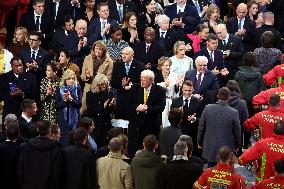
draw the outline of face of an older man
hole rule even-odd
[[[141,76],[141,82],[140,80],[141,87],[145,88],[146,89],[150,87],[152,82],[152,79],[151,81],[150,77]]]
[[[196,63],[196,68],[199,73],[205,73],[205,72],[207,69],[207,63],[202,61]]]

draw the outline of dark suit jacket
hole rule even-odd
[[[60,29],[56,30],[53,34],[52,41],[50,45],[50,49],[53,50],[57,53],[57,56],[59,56],[60,51],[65,48],[64,47],[65,43],[66,43],[68,34],[66,36],[65,31],[65,30],[62,26]]]
[[[225,68],[224,67],[223,57],[223,53],[222,51],[217,49],[217,50],[214,51],[214,62],[211,61],[209,51],[208,53],[207,47],[205,48],[203,48],[199,51],[195,53],[194,58],[195,59],[197,58],[195,57],[202,56],[206,56],[208,60],[208,62],[207,66],[208,70],[213,70],[216,66],[218,70],[219,69]]]
[[[203,100],[204,104],[215,103],[216,99],[217,91],[219,87],[218,81],[217,80],[217,76],[212,72],[208,70],[204,73],[204,77],[199,87],[196,86],[197,79],[196,78],[197,73],[196,69],[192,69],[192,70],[187,71],[185,75],[185,80],[189,80],[193,82],[194,86],[194,94],[199,94],[203,95]]]
[[[126,2],[122,5],[123,7],[123,17],[121,21],[120,19],[118,9],[116,4],[116,0],[108,0],[109,14],[109,18],[115,20],[119,21],[117,22],[121,24],[122,24],[124,19],[125,13],[128,12],[136,12],[136,8],[134,3],[130,1],[124,1]]]
[[[56,4],[52,1],[51,1],[49,9],[50,10],[46,9],[44,10],[49,11],[49,15],[51,20],[52,28],[54,30],[59,29],[62,25],[63,27],[64,23],[63,19],[65,15],[71,15],[71,10],[70,1],[68,0],[60,0],[58,9],[56,18],[55,15],[55,8]]]
[[[165,51],[164,47],[155,41],[153,42],[149,48],[147,54],[146,51],[146,45],[145,41],[140,41],[134,45],[134,58],[144,63],[145,65],[149,63],[151,64],[151,70],[155,72],[157,71],[157,69],[158,59],[166,55],[166,51]]]
[[[242,40],[243,42],[244,47],[245,51],[250,51],[254,49],[253,41],[253,37],[255,34],[256,25],[255,22],[248,17],[245,18],[245,19],[243,28],[247,31],[246,32]],[[238,21],[237,17],[231,17],[230,19],[229,17],[227,24],[228,32],[231,34],[235,35],[235,34],[238,30]]]
[[[21,116],[18,117],[18,122],[20,130],[20,133],[21,137],[26,138],[24,139],[29,139],[37,136],[34,123],[33,124],[33,120],[29,123]]]
[[[104,39],[103,38],[104,36],[101,36],[101,24],[99,16],[98,18],[96,18],[92,21],[89,23],[88,30],[89,37],[88,39],[91,44],[98,40]],[[107,19],[107,24],[113,25],[117,24],[117,21],[112,19]],[[106,39],[108,39],[110,36],[108,34],[105,35]]]
[[[166,56],[170,57],[173,56],[173,46],[175,42],[179,40],[179,37],[178,32],[177,32],[173,29],[168,29],[166,33],[165,38],[160,38],[161,34],[159,30],[159,28],[157,28],[155,34],[155,39],[166,51]]]
[[[164,12],[170,19],[171,22],[174,18],[178,18],[182,17],[183,21],[184,25],[185,24],[184,28],[184,32],[187,33],[192,33],[194,30],[195,32],[195,28],[200,22],[200,18],[196,9],[196,8],[190,5],[186,5],[185,9],[183,13],[178,14],[177,9],[177,5],[175,2],[174,4],[167,6]]]
[[[198,1],[200,8],[201,13],[202,11],[204,6],[209,6],[210,4],[208,0],[198,0]],[[187,3],[188,4],[196,8],[195,3],[194,4],[193,0],[188,0]]]

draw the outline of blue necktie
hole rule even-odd
[[[242,23],[241,19],[238,23],[238,29],[241,30],[242,29],[241,25],[242,27]]]
[[[198,0],[195,0],[195,6],[199,15],[201,14],[201,10],[200,6],[198,2]]]
[[[125,63],[125,68],[127,76],[128,75],[130,68],[129,64],[127,63]]]

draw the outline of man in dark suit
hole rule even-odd
[[[122,0],[108,0],[109,12],[109,18],[115,20],[117,20],[119,24],[123,24],[124,18],[126,12],[136,12],[136,8],[135,5],[132,1]]]
[[[4,119],[7,114],[12,113],[18,116],[21,114],[21,104],[23,100],[28,98],[33,99],[37,98],[36,97],[37,92],[35,89],[37,86],[37,82],[36,77],[32,74],[28,72],[29,73],[24,73],[23,70],[23,65],[20,59],[18,58],[12,58],[11,62],[12,70],[9,72],[2,75],[0,83],[1,83],[0,88],[0,99],[3,99],[4,103],[3,111],[3,115]]]
[[[218,39],[218,49],[223,51],[224,64],[225,68],[229,71],[228,78],[229,79],[233,79],[238,67],[240,66],[239,64],[241,60],[244,50],[241,39],[238,37],[234,35],[230,34],[228,34],[226,26],[223,24],[218,24],[216,28],[216,32]]]
[[[213,103],[216,101],[216,97],[217,91],[219,87],[218,80],[216,74],[211,71],[207,69],[208,59],[204,56],[200,56],[195,59],[195,61],[196,69],[189,70],[185,75],[185,80],[189,80],[193,82],[193,85],[194,89],[193,94],[195,94],[195,98],[196,97],[203,100],[203,104],[208,104]]]
[[[145,64],[147,69],[151,69],[152,71],[156,72],[157,70],[158,59],[165,55],[166,53],[164,48],[162,45],[155,41],[155,30],[151,27],[147,27],[144,32],[144,37],[145,41],[141,41],[139,42],[134,45],[134,58],[144,63]]]
[[[275,22],[274,27],[279,31],[280,31],[282,38],[284,37],[284,25],[283,21],[284,15],[284,0],[272,0],[274,1],[270,1],[270,2],[267,6],[267,10],[272,12],[275,16]]]
[[[99,17],[94,19],[95,20],[91,21],[88,27],[88,33],[90,36],[89,41],[90,39],[90,43],[92,43],[98,40],[103,40],[105,41],[110,37],[109,32],[111,26],[117,24],[117,21],[109,18],[109,8],[108,4],[104,3],[100,3],[97,7],[97,10]]]
[[[178,28],[183,30],[186,33],[192,33],[194,30],[195,32],[195,28],[200,22],[200,18],[196,9],[196,8],[188,4],[186,4],[187,0],[177,0],[174,4],[167,6],[164,12],[170,19],[172,25]]]
[[[164,88],[160,86],[154,84],[154,73],[150,70],[145,70],[141,72],[141,80],[140,85],[138,84],[134,85],[131,87],[129,103],[130,103],[130,109],[129,113],[130,117],[128,132],[129,141],[128,150],[130,156],[133,157],[137,150],[142,147],[142,142],[144,137],[150,134],[154,134],[155,136],[159,136],[161,124],[162,113],[165,107],[166,101],[166,92]]]
[[[188,2],[187,3],[192,6],[195,7],[196,11],[197,11],[200,18],[201,19],[203,18],[209,5],[209,1],[207,0],[188,0]]]
[[[227,27],[229,33],[237,36],[241,38],[242,39],[245,51],[251,51],[254,49],[253,40],[253,36],[255,33],[256,26],[255,22],[248,17],[246,17],[248,11],[247,9],[247,5],[243,3],[240,3],[237,8],[236,11],[237,16],[236,17],[232,17],[228,19]]]
[[[176,108],[182,108],[183,110],[183,115],[182,120],[179,125],[181,129],[183,135],[188,135],[192,138],[194,146],[194,154],[198,154],[197,138],[198,124],[198,120],[201,115],[202,111],[202,101],[198,98],[193,95],[194,87],[193,82],[189,80],[185,80],[182,86],[182,96],[173,99],[171,106],[171,109]]]
[[[115,109],[115,114],[117,118],[129,119],[128,118],[127,109],[126,107],[129,101],[128,100],[129,91],[127,90],[131,84],[139,83],[140,81],[140,76],[141,72],[145,69],[145,65],[139,61],[133,58],[134,56],[134,52],[132,48],[130,47],[125,47],[122,51],[122,62],[118,62],[114,65],[111,82],[111,86],[118,91]]]

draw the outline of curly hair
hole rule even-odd
[[[96,93],[100,92],[100,90],[99,85],[104,84],[108,85],[107,86],[108,92],[110,89],[110,84],[108,78],[103,74],[97,74],[93,80],[91,86],[90,90],[94,93]]]

